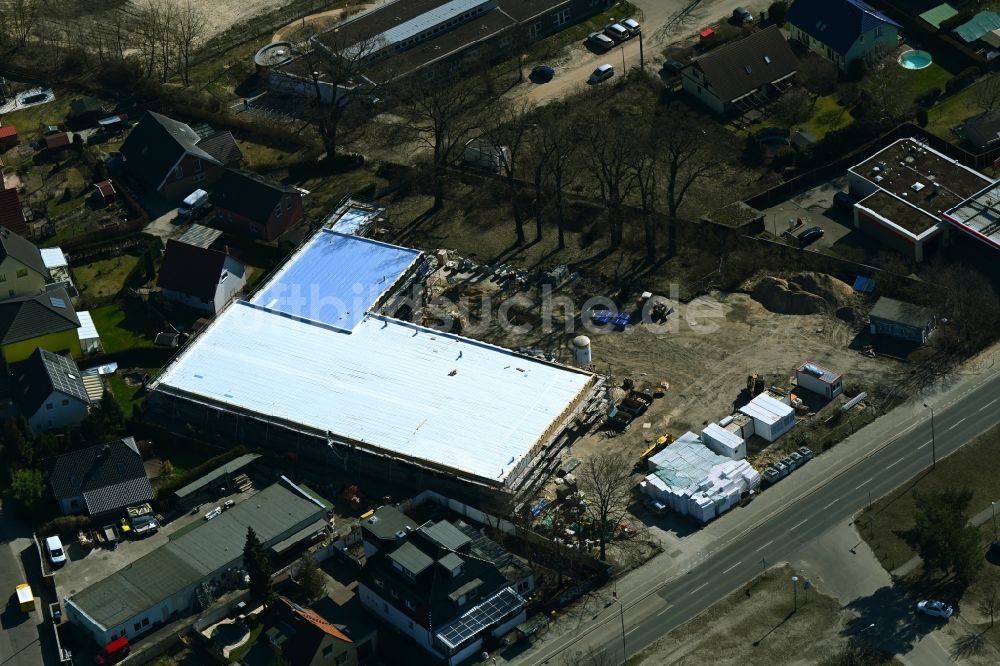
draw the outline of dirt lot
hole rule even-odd
[[[629,666],[663,666],[667,664],[688,665],[713,663],[718,665],[771,664],[800,665],[815,664],[838,651],[846,643],[840,633],[854,615],[852,611],[842,609],[838,600],[823,593],[815,587],[799,591],[799,609],[792,615],[788,583],[793,572],[789,566],[771,569],[767,576],[734,593],[694,620],[671,632],[628,662]]]
[[[243,20],[278,9],[290,3],[286,0],[215,0],[210,3],[202,3],[201,6],[206,16],[205,27],[205,37],[209,38],[224,31]],[[165,0],[181,8],[188,0]]]

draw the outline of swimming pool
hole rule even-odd
[[[929,52],[920,50],[908,50],[899,56],[898,61],[901,66],[907,69],[916,70],[923,69],[931,65],[933,61],[932,55]]]

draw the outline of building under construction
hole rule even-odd
[[[401,304],[400,294],[417,294],[430,262],[421,252],[334,230],[353,209],[348,205],[341,216],[327,220],[249,300],[235,301],[181,351],[150,387],[147,417],[176,431],[192,432],[233,445],[275,450],[304,463],[328,465],[352,476],[366,476],[413,488],[432,488],[482,504],[505,505],[536,490],[559,464],[561,449],[585,430],[597,410],[595,399],[600,380],[591,373],[524,356],[503,348],[389,317]]]

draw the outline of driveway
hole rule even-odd
[[[640,19],[643,34],[642,47],[646,69],[658,72],[664,60],[662,51],[665,46],[694,37],[696,32],[714,22],[727,19],[737,6],[747,6],[756,16],[760,10],[754,4],[738,0],[633,0],[633,4],[641,11]],[[615,66],[617,78],[640,64],[640,39],[636,37],[605,52],[597,52],[580,43],[569,47],[557,58],[546,63],[556,69],[556,75],[549,83],[535,84],[527,81],[512,88],[507,95],[539,105],[571,95],[588,87],[587,79],[598,65],[605,63]],[[527,69],[538,63],[525,63]],[[624,15],[615,19],[629,18]]]

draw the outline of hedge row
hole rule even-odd
[[[183,474],[175,476],[158,487],[157,492],[158,499],[194,481],[242,455],[248,452],[244,446],[237,446],[198,465],[188,470]]]

